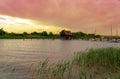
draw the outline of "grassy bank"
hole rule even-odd
[[[34,35],[12,35],[14,36],[8,35],[3,35],[5,36],[0,36],[0,39],[59,39],[60,37],[58,35],[54,36],[46,36]]]
[[[92,49],[85,51],[76,53],[72,60],[68,61],[63,61],[59,62],[56,64],[50,64],[48,60],[45,61],[40,63],[36,70],[32,72],[38,76],[38,79],[120,79],[120,48],[102,48],[98,49]],[[34,79],[34,75],[33,74],[33,79]]]

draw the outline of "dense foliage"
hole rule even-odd
[[[30,39],[35,38],[39,38],[37,39],[42,38],[44,39],[49,38],[58,39],[62,36],[60,35],[64,35],[63,30],[58,34],[55,34],[51,32],[48,33],[47,31],[39,32],[34,31],[34,32],[29,33],[25,32],[21,33],[15,33],[13,32],[9,33],[3,30],[3,28],[1,28],[0,31],[0,38],[8,38],[12,39],[16,38],[14,39],[19,38],[17,39],[24,38],[29,38],[27,39],[32,38]],[[82,39],[80,38],[84,39],[89,38],[87,39],[92,38],[99,38],[102,36],[93,34],[88,34],[81,32],[76,32],[66,31],[69,33],[68,37],[69,35],[73,38],[71,39]]]

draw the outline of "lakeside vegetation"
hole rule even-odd
[[[10,33],[6,32],[2,27],[0,30],[0,39],[59,39],[62,37],[60,36],[62,31],[60,33],[56,34],[55,34],[51,32],[48,33],[47,31],[39,32],[33,32],[29,33],[25,32],[21,33],[13,33],[15,32]],[[71,33],[71,37],[74,39],[84,39],[95,38],[99,38],[102,36],[93,34],[88,34],[81,32],[69,32]]]
[[[85,51],[78,52],[70,61],[64,61],[64,60],[60,62],[56,63],[58,64],[53,64],[51,65],[48,60],[46,60],[40,63],[36,69],[35,68],[34,74],[36,74],[39,78],[37,79],[120,79],[120,48],[100,48],[98,49],[92,49]],[[34,75],[33,74],[33,79],[34,79]]]

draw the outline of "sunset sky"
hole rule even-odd
[[[37,31],[41,31],[45,30],[55,32],[55,33],[58,32],[63,29],[69,29],[72,31],[82,31],[88,33],[94,33],[96,29],[97,34],[101,34],[103,35],[108,34],[106,35],[110,34],[110,28],[112,25],[113,29],[113,34],[116,34],[116,31],[117,29],[120,33],[120,0],[0,0],[0,28],[4,28],[6,31],[13,32],[22,32],[26,31],[28,32]]]

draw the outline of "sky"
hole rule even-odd
[[[114,36],[116,33],[116,31],[120,32],[120,0],[0,0],[0,27],[2,27],[6,29],[7,31],[12,32],[10,31],[16,32],[20,32],[27,31],[31,32],[32,31],[40,31],[45,30],[54,32],[58,32],[63,29],[68,29],[72,31],[80,31],[88,33],[94,33],[96,29],[96,33],[98,34],[107,35],[111,34],[110,31],[112,25]]]

